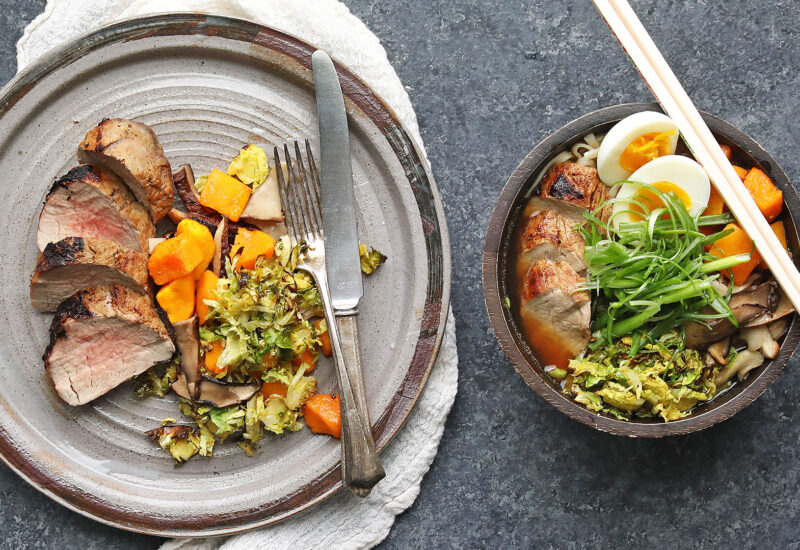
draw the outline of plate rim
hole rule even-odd
[[[403,168],[419,209],[428,259],[428,272],[426,298],[414,354],[400,387],[378,419],[371,423],[378,450],[382,450],[396,435],[420,397],[440,350],[449,311],[451,280],[451,254],[448,230],[440,194],[425,157],[396,114],[372,89],[344,65],[333,58],[345,98],[350,99],[381,132]],[[14,444],[7,432],[0,426],[0,459],[26,482],[61,505],[91,519],[117,528],[144,534],[169,537],[213,536],[228,535],[279,522],[326,499],[342,487],[339,463],[305,486],[299,491],[273,502],[232,515],[224,512],[180,521],[122,508],[63,483]],[[2,117],[41,80],[53,71],[69,65],[84,55],[115,43],[159,36],[204,35],[242,41],[277,52],[310,71],[311,55],[316,48],[304,40],[272,27],[233,17],[193,13],[168,13],[126,20],[101,27],[66,42],[39,57],[12,78],[0,91],[0,117]]]

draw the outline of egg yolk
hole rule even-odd
[[[623,169],[633,172],[652,160],[670,153],[670,137],[675,134],[674,129],[666,132],[654,132],[641,135],[629,143],[620,156],[619,164]]]
[[[661,197],[648,188],[643,187],[638,190],[630,200],[637,201],[648,208],[651,213],[654,209],[664,207]],[[662,193],[666,194],[672,193],[683,203],[688,211],[691,207],[691,199],[686,191],[676,184],[666,181],[649,184]],[[638,203],[630,202],[630,210],[638,214],[631,214],[631,220],[636,221],[644,220],[644,210]]]

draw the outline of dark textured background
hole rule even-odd
[[[457,319],[460,366],[459,393],[437,457],[412,508],[399,517],[383,548],[536,547],[685,548],[800,547],[798,476],[800,376],[795,360],[766,394],[734,418],[701,434],[660,441],[624,440],[596,432],[567,419],[535,395],[514,372],[495,340],[484,310],[480,277],[481,242],[494,200],[514,167],[540,139],[570,120],[598,107],[652,98],[589,1],[344,0],[379,37],[411,97],[447,212],[453,251],[453,304]],[[771,152],[792,179],[798,180],[800,57],[800,2],[649,0],[632,2],[697,106],[742,127]],[[0,465],[0,544],[4,548],[30,547],[100,549],[156,547],[161,540],[108,528],[57,506]],[[0,80],[9,80],[15,72],[15,44],[27,23],[44,8],[44,0],[0,0]]]

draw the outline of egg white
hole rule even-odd
[[[597,157],[597,168],[600,179],[609,186],[629,178],[632,172],[627,170],[620,165],[620,157],[629,144],[638,137],[649,133],[675,131],[670,138],[670,155],[675,153],[679,136],[677,127],[671,119],[662,113],[644,111],[629,116],[623,119],[610,129],[601,143]]]
[[[708,204],[711,188],[709,179],[704,169],[695,161],[687,157],[676,155],[666,155],[653,160],[644,165],[626,179],[632,182],[651,184],[664,181],[669,182],[682,189],[690,199],[689,213],[693,216],[704,211]],[[613,224],[615,228],[621,223],[635,221],[631,217],[630,213],[624,212],[630,205],[623,200],[632,198],[642,187],[631,183],[625,183],[620,188],[616,197],[624,202],[616,202],[613,207]]]

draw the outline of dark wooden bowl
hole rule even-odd
[[[483,249],[483,281],[485,302],[492,325],[502,348],[522,378],[543,398],[569,417],[605,432],[633,437],[660,437],[685,434],[707,428],[729,418],[759,397],[784,368],[800,341],[800,323],[794,315],[777,357],[748,374],[746,378],[716,398],[695,408],[689,417],[666,423],[659,419],[645,419],[626,422],[588,410],[564,393],[556,382],[546,374],[523,335],[518,314],[505,306],[506,298],[517,290],[510,286],[511,264],[515,250],[515,235],[525,201],[524,197],[539,172],[549,160],[590,132],[604,133],[615,123],[633,113],[647,110],[662,111],[657,104],[634,103],[603,108],[572,121],[538,144],[517,167],[502,190],[491,216]],[[783,215],[790,249],[795,259],[800,258],[800,247],[794,214],[800,211],[800,198],[785,173],[765,150],[742,130],[714,116],[703,113],[704,119],[721,144],[728,144],[733,150],[734,160],[763,169],[783,192],[787,215]]]

